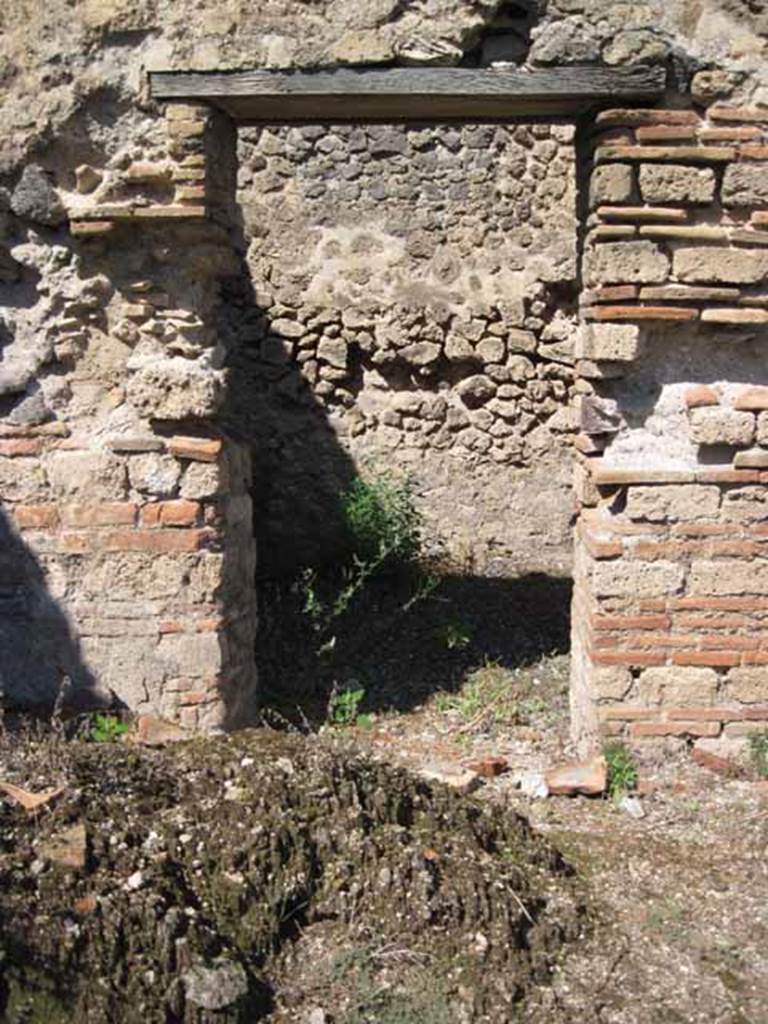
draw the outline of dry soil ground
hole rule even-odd
[[[526,1013],[530,1024],[585,1022],[608,1024],[764,1024],[768,1013],[768,784],[728,780],[692,763],[686,747],[676,746],[639,756],[641,779],[656,788],[640,800],[645,816],[636,820],[607,799],[555,797],[529,800],[514,784],[515,771],[551,767],[569,755],[567,707],[568,656],[555,654],[527,667],[508,670],[495,666],[477,669],[457,693],[433,695],[423,706],[405,714],[380,716],[360,738],[376,755],[417,769],[430,764],[449,769],[491,754],[508,758],[510,771],[486,782],[475,796],[524,813],[538,831],[550,838],[584,877],[599,915],[592,935],[569,950],[553,974],[551,985],[540,990]]]

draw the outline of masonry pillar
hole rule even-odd
[[[0,494],[6,534],[0,612],[4,649],[0,675],[5,698],[21,706],[49,706],[68,679],[68,699],[82,706],[112,702],[169,716],[192,728],[229,727],[249,722],[255,711],[253,540],[248,450],[216,426],[226,398],[226,379],[216,317],[219,279],[239,269],[227,230],[227,204],[234,198],[235,133],[225,117],[204,107],[169,105],[163,123],[147,125],[145,157],[77,170],[78,189],[62,194],[69,224],[46,243],[73,272],[57,282],[59,309],[51,308],[45,321],[52,345],[30,387],[46,399],[38,415],[20,415],[18,403],[0,423]],[[22,258],[32,233],[20,219],[10,256]]]
[[[768,109],[717,105],[706,110],[610,110],[597,116],[590,190],[590,211],[583,267],[581,358],[577,365],[583,384],[578,407],[576,490],[579,513],[576,535],[572,694],[573,732],[582,747],[594,746],[602,736],[623,736],[634,742],[670,736],[708,746],[736,746],[753,730],[768,728],[768,378],[766,355],[768,328]]]

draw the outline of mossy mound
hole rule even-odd
[[[531,987],[543,982],[560,947],[583,928],[586,917],[576,881],[557,852],[529,829],[525,819],[359,756],[331,742],[252,730],[230,737],[194,741],[160,752],[113,744],[59,743],[54,750],[29,742],[2,752],[3,777],[35,788],[58,772],[66,782],[65,794],[34,818],[5,802],[0,808],[0,1019],[9,1023],[153,1024],[303,1020],[299,988],[291,993],[290,977],[311,974],[302,951],[312,949],[320,974],[324,936],[334,946],[333,955],[353,957],[362,949],[400,950],[403,965],[423,964],[446,1007],[445,1021],[509,1021]],[[78,822],[85,825],[87,840],[84,867],[65,867],[50,858],[50,841]],[[401,992],[386,956],[368,957],[365,968]],[[385,1014],[369,1016],[353,992],[347,999],[346,1021],[383,1021]]]

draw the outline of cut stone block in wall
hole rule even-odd
[[[663,111],[652,111],[646,129],[641,111],[600,115],[611,128],[623,123],[627,137],[618,145],[597,143],[592,192],[598,196],[611,180],[623,183],[614,200],[594,201],[585,257],[584,327],[578,365],[595,393],[580,400],[581,433],[577,439],[579,519],[576,538],[572,699],[574,736],[586,747],[609,735],[631,740],[729,741],[768,726],[768,447],[763,411],[768,411],[768,250],[764,216],[768,110],[715,107],[700,115],[688,110],[685,133],[677,135],[675,110],[665,128]],[[604,232],[618,224],[623,233],[607,241]]]

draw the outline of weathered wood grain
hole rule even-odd
[[[150,72],[150,94],[158,101],[206,101],[222,108],[239,120],[297,120],[325,118],[356,120],[370,117],[405,119],[515,116],[521,114],[569,114],[607,101],[654,100],[663,93],[664,71],[659,68],[594,68],[520,69],[412,68],[281,72],[258,70],[231,72]]]

